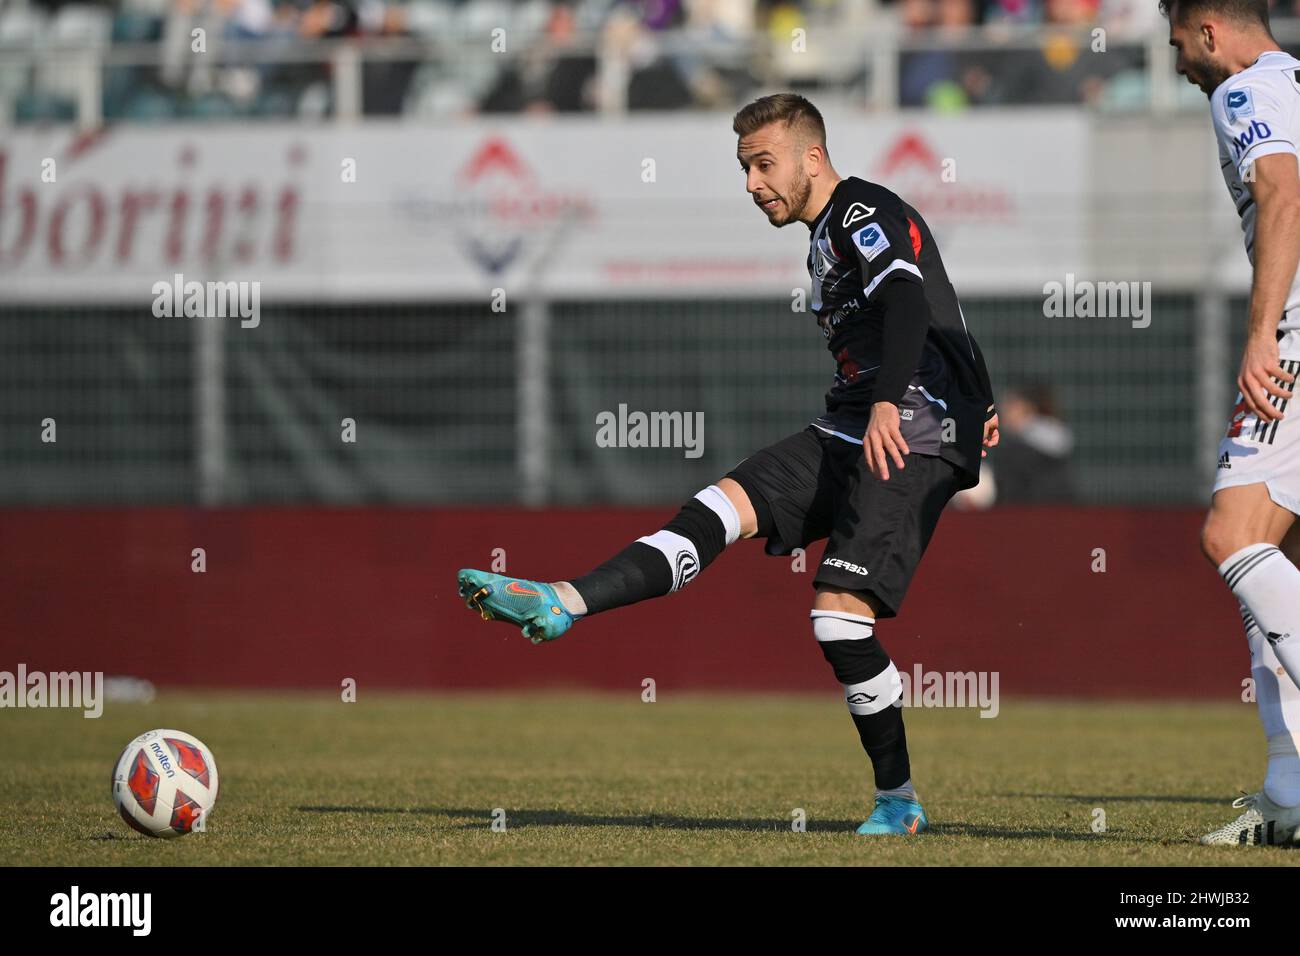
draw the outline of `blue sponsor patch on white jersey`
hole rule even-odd
[[[1254,110],[1252,96],[1249,88],[1230,89],[1225,96],[1225,106],[1229,122],[1236,122],[1239,118],[1250,117],[1254,115]]]
[[[872,223],[852,234],[852,239],[861,254],[868,262],[872,261],[883,251],[889,247],[890,243],[883,230],[879,225]]]

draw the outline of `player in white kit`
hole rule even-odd
[[[1290,844],[1300,841],[1300,568],[1294,563],[1300,552],[1300,415],[1286,413],[1300,364],[1300,167],[1296,162],[1300,135],[1300,61],[1280,49],[1269,29],[1266,0],[1160,0],[1160,9],[1170,20],[1170,42],[1177,50],[1176,70],[1208,95],[1225,183],[1241,218],[1246,250],[1253,268],[1247,339],[1238,375],[1239,395],[1221,446],[1212,504],[1202,534],[1202,548],[1238,601],[1247,632],[1260,715],[1268,741],[1268,768],[1262,789],[1233,803],[1244,811],[1237,819],[1201,838],[1202,844]]]

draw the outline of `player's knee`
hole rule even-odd
[[[668,561],[673,575],[671,591],[676,591],[688,583],[729,545],[740,537],[740,520],[735,508],[725,494],[715,485],[711,485],[686,502],[678,513],[664,528],[652,535],[642,537],[636,540],[660,551]]]
[[[872,632],[872,620],[863,616],[831,611],[813,610],[812,617],[814,634],[825,658],[844,689],[849,710],[855,714],[866,715],[882,711],[901,697],[901,680],[894,665]]]
[[[813,607],[814,611],[831,611],[862,616],[874,619],[878,616],[875,597],[868,592],[852,590],[818,583]]]
[[[1202,553],[1211,564],[1217,568],[1233,554],[1252,543],[1238,526],[1224,520],[1215,513],[1211,512],[1201,530],[1200,541]]]
[[[715,485],[726,497],[736,512],[739,522],[739,537],[744,538],[753,537],[757,532],[758,521],[756,510],[745,490],[735,479],[723,477]]]

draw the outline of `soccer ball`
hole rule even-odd
[[[124,749],[115,766],[112,781],[113,797],[122,818],[132,828],[151,837],[173,838],[203,829],[218,792],[218,771],[211,751],[194,736],[176,730],[156,729],[139,736]]]

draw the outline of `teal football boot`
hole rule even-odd
[[[880,834],[913,835],[928,830],[928,820],[920,803],[903,797],[884,795],[877,795],[874,808],[867,821],[858,828],[856,832],[863,835]]]
[[[471,569],[461,569],[458,573],[459,592],[467,606],[477,610],[484,620],[501,619],[520,626],[523,634],[536,644],[556,639],[571,627],[576,619],[567,612],[553,587],[549,584]]]

